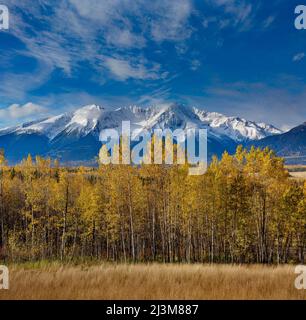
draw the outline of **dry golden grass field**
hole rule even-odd
[[[300,165],[287,165],[286,168],[289,172],[291,177],[300,180],[306,180],[306,166]]]
[[[61,266],[57,264],[34,267],[10,266],[10,289],[6,291],[0,289],[0,299],[101,299],[105,300],[118,299],[130,299],[134,300],[143,299],[177,299],[181,300],[190,299],[204,300],[209,299],[306,299],[306,290],[297,290],[294,286],[295,275],[293,266],[281,266],[277,267],[265,266],[236,266],[214,265],[163,265],[159,264],[147,265],[118,265],[104,264],[97,266]]]
[[[306,179],[306,172],[304,171],[300,171],[295,172],[290,172],[290,174],[293,178],[300,179]]]

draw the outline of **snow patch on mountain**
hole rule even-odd
[[[202,122],[207,123],[211,127],[221,134],[227,135],[234,140],[238,142],[243,142],[249,140],[259,140],[268,136],[282,133],[282,131],[271,125],[263,123],[258,123],[241,118],[237,117],[228,117],[222,114],[214,112],[208,112],[194,108],[195,113],[197,114]]]

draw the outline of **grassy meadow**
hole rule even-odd
[[[305,180],[306,178],[306,172],[302,171],[298,172],[300,171],[296,172],[290,172],[291,177],[296,178],[294,179]]]
[[[286,168],[289,172],[291,178],[299,180],[306,180],[306,166],[304,165],[287,165]]]
[[[185,264],[142,264],[130,265],[126,264],[74,265],[48,264],[40,263],[36,264],[10,265],[10,289],[6,291],[0,291],[0,299],[49,299],[53,300],[60,299],[101,299],[106,300],[121,299],[144,300],[155,299],[203,300],[210,299],[245,299],[249,300],[258,299],[306,299],[306,290],[297,290],[294,286],[295,275],[293,266],[286,265],[280,266],[265,266],[255,265],[249,266]]]

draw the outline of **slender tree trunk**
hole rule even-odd
[[[62,262],[65,256],[65,245],[66,237],[67,219],[68,208],[69,196],[69,187],[67,183],[66,190],[66,196],[65,207],[63,215],[63,230],[62,234],[61,249],[60,257]]]
[[[129,213],[130,223],[131,237],[131,241],[132,257],[134,263],[135,261],[135,250],[134,233],[134,229],[133,212],[132,204],[131,193],[131,189],[130,180],[128,183],[128,203]]]

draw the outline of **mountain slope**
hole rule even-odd
[[[253,142],[252,145],[259,147],[268,147],[276,152],[280,156],[292,159],[286,161],[289,163],[296,163],[298,158],[306,156],[306,122],[301,125],[296,127],[285,133],[279,135],[271,136],[265,138],[261,140]]]
[[[233,152],[238,144],[256,140],[282,132],[271,125],[259,124],[236,117],[227,117],[221,114],[209,112],[198,109],[176,104],[172,104],[161,107],[154,106],[146,108],[135,106],[124,107],[114,110],[107,110],[102,107],[94,105],[85,106],[73,112],[28,123],[15,127],[0,130],[0,148],[4,148],[9,161],[14,163],[19,161],[30,153],[34,156],[38,155],[54,157],[65,163],[74,162],[91,162],[97,156],[100,148],[99,136],[101,131],[108,128],[116,128],[120,130],[122,121],[130,121],[132,130],[136,129],[140,131],[145,129],[151,131],[157,128],[165,128],[174,129],[181,128],[185,130],[191,127],[198,128],[204,128],[208,130],[208,137],[209,155],[215,154],[219,156],[226,150]]]

